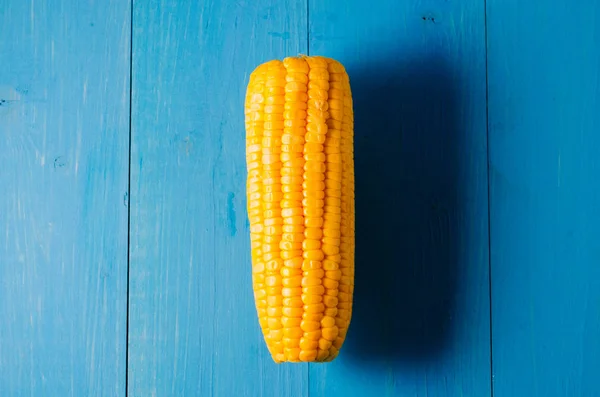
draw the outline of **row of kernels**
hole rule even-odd
[[[255,302],[260,326],[264,334],[268,334],[267,302],[266,298],[265,271],[261,245],[263,226],[263,221],[261,204],[262,182],[260,161],[262,154],[262,140],[264,125],[263,109],[264,105],[264,91],[265,75],[264,71],[256,70],[251,76],[247,92],[245,108],[246,120],[246,160],[248,172],[247,181],[248,203],[248,211],[250,227],[251,243],[252,277]]]
[[[322,335],[319,341],[319,348],[318,361],[326,361],[331,355],[332,343],[338,336],[339,330],[335,320],[337,314],[338,296],[339,292],[338,289],[337,272],[339,268],[340,255],[329,255],[323,262],[324,275],[323,282],[325,293],[323,300],[325,307],[326,307],[322,321]]]
[[[304,361],[311,361],[317,359],[318,349],[318,342],[321,336],[321,324],[322,314],[325,308],[323,301],[324,288],[321,284],[321,279],[324,273],[322,269],[322,262],[319,260],[304,259],[302,268],[303,272],[303,281],[304,289],[302,298],[304,305],[303,324],[304,335],[301,341],[301,346],[306,353],[304,355]]]
[[[347,264],[346,253],[351,245],[345,236],[345,223],[348,223],[348,201],[351,195],[353,200],[353,187],[349,186],[348,181],[347,155],[350,142],[345,138],[352,127],[353,119],[351,103],[346,100],[349,87],[349,80],[342,65],[332,60],[329,64],[331,75],[330,101],[331,117],[328,123],[332,132],[330,141],[326,142],[328,155],[328,169],[329,175],[332,180],[332,191],[339,199],[332,203],[335,208],[336,220],[339,220],[339,228],[327,233],[338,248],[338,253],[328,264],[331,270],[329,276],[337,287],[335,323],[338,331],[326,361],[330,361],[337,356],[337,352],[343,342],[347,329],[347,321],[349,306],[347,301],[348,295],[344,290],[344,284],[347,280],[343,268]]]
[[[327,200],[325,208],[324,216],[323,239],[322,237],[323,250],[328,257],[333,257],[339,254],[340,238],[341,205],[342,187],[342,176],[340,150],[340,141],[341,133],[339,129],[341,127],[340,102],[340,90],[332,85],[338,80],[336,68],[329,65],[331,82],[330,84],[328,105],[330,109],[330,118],[327,123],[330,128],[325,143],[325,147],[327,155],[326,164],[326,178]],[[328,270],[323,283],[331,290],[337,290],[338,286],[338,277],[331,277],[337,274],[337,269],[333,270]],[[339,267],[339,262],[330,258],[328,264]]]
[[[353,113],[349,83],[346,74],[342,80],[344,95],[343,110],[341,128],[340,149],[342,164],[342,182],[341,213],[340,254],[341,258],[338,303],[338,313],[336,317],[336,324],[339,329],[339,335],[333,343],[335,348],[340,349],[346,335],[352,312],[352,303],[354,268],[354,174],[353,151]]]
[[[321,229],[323,221],[325,166],[322,154],[326,131],[325,121],[326,117],[326,110],[322,104],[326,104],[327,92],[323,87],[327,82],[327,74],[326,65],[317,58],[310,58],[309,62],[310,66],[308,86],[308,108],[306,142],[304,146],[304,156],[303,191],[304,197],[302,203],[306,230],[303,246],[305,260],[321,261],[324,256],[321,247]]]
[[[284,266],[281,271],[284,282],[284,287],[282,291],[284,308],[282,314],[284,357],[290,361],[300,361],[302,354],[300,343],[300,339],[303,335],[301,324],[301,317],[303,312],[302,291],[302,250],[304,226],[304,220],[302,202],[303,165],[304,167],[303,151],[305,140],[306,112],[308,69],[306,62],[299,58],[285,58],[284,63],[287,72],[286,77],[284,115],[284,126],[282,138],[282,148],[281,159],[283,166],[282,171],[283,199],[281,204],[282,208],[282,214],[286,228],[282,236],[281,245],[285,253]]]
[[[283,221],[281,214],[281,201],[283,197],[281,181],[281,139],[284,122],[283,90],[285,85],[285,71],[281,62],[273,62],[265,86],[264,127],[262,143],[262,163],[263,171],[262,202],[264,230],[262,243],[263,259],[265,263],[265,283],[267,295],[267,322],[269,329],[267,337],[267,342],[273,355],[282,358],[283,348],[282,342],[281,319],[283,308],[278,298],[281,294],[282,286],[282,280],[280,272],[282,265],[282,258],[280,244]]]
[[[303,208],[305,232],[303,246],[303,276],[302,280],[304,309],[302,327],[304,334],[301,341],[303,352],[303,361],[312,361],[318,358],[319,350],[319,341],[322,336],[321,322],[326,308],[323,299],[325,288],[322,284],[324,273],[322,265],[325,255],[322,249],[322,231],[325,200],[325,156],[323,152],[327,129],[326,120],[328,116],[327,105],[328,74],[326,68],[326,64],[318,58],[309,58],[310,68],[308,86],[308,98],[307,121],[304,150],[303,197],[302,203]]]

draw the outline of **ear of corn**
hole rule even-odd
[[[351,318],[354,281],[355,216],[353,138],[353,108],[349,78],[342,64],[330,58],[301,56],[270,61],[260,65],[251,73],[245,101],[247,180],[247,207],[250,226],[253,290],[259,322],[268,349],[275,362],[322,362],[334,360],[344,341]]]

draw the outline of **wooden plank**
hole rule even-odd
[[[272,0],[223,2],[163,1],[134,2],[132,150],[132,171],[129,363],[129,396],[172,395],[227,396],[298,396],[307,394],[308,365],[275,365],[268,354],[257,320],[252,293],[250,251],[245,192],[246,167],[245,162],[244,99],[249,73],[261,62],[306,51],[306,2]]]
[[[416,2],[337,0],[325,2],[310,2],[310,53],[335,57],[346,65],[351,80],[355,111],[356,208],[357,236],[355,296],[352,323],[340,355],[332,365],[312,365],[310,371],[310,395],[345,396],[490,396],[488,237],[484,4],[482,0],[455,2],[429,0]]]
[[[0,177],[0,320],[0,396],[124,396],[126,371],[127,210],[125,197],[128,187],[130,10],[130,1],[0,1],[0,141],[0,159],[3,165]]]
[[[600,4],[596,1],[544,1],[488,0],[490,177],[491,191],[492,302],[494,395],[498,397],[521,395],[551,397],[600,395],[600,385],[596,379],[600,369],[600,228],[600,187],[598,183],[600,135]]]

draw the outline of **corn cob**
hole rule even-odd
[[[267,348],[275,362],[327,362],[336,358],[345,338],[351,318],[354,281],[355,214],[353,139],[353,108],[349,78],[343,66],[332,58],[299,56],[270,61],[260,65],[251,73],[246,93],[245,112],[247,176],[247,207],[250,231],[253,291],[258,318]]]

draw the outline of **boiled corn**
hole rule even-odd
[[[258,66],[250,75],[245,104],[247,187],[247,207],[250,230],[253,290],[259,323],[268,349],[275,362],[324,362],[334,360],[344,342],[351,318],[354,286],[355,214],[353,140],[353,108],[349,78],[343,66],[333,59],[316,56],[299,56],[266,62]]]

